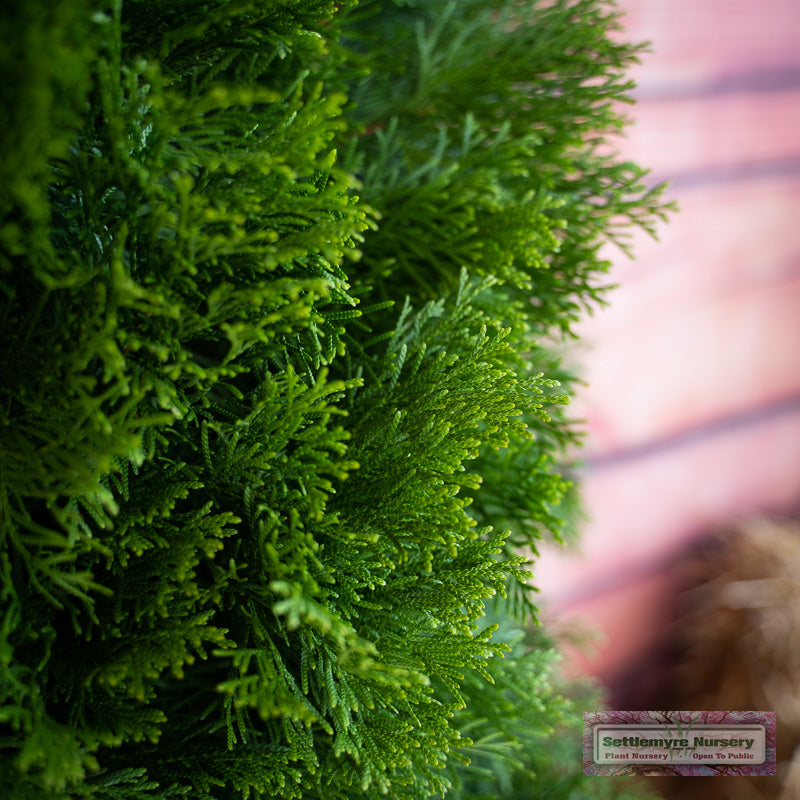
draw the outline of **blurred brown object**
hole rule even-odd
[[[654,788],[666,798],[724,798],[728,800],[795,800],[800,797],[800,523],[761,517],[718,532],[686,562],[688,590],[683,596],[684,608],[674,630],[678,653],[669,681],[672,695],[670,707],[683,709],[726,710],[776,710],[778,777],[744,777],[717,779],[712,787],[702,780],[655,778]]]

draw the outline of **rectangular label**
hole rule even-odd
[[[584,775],[640,774],[651,775],[727,776],[744,775],[775,775],[775,712],[745,711],[600,711],[584,713]]]
[[[607,764],[624,762],[685,764],[696,763],[736,763],[763,764],[765,760],[766,742],[766,730],[764,725],[748,726],[734,726],[694,725],[689,732],[665,726],[635,724],[626,726],[612,725],[597,725],[594,729],[594,763]]]

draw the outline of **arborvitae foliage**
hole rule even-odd
[[[113,0],[28,0],[3,6],[4,66],[0,248],[0,796],[12,798],[145,798],[352,797],[609,796],[612,784],[580,780],[576,708],[552,687],[549,648],[520,642],[513,625],[535,616],[526,557],[540,535],[561,535],[568,484],[558,470],[561,447],[575,436],[561,410],[571,378],[545,343],[600,297],[598,248],[623,225],[651,226],[665,208],[640,183],[643,171],[600,153],[602,137],[623,124],[612,101],[625,99],[624,71],[636,50],[610,41],[614,10],[603,0],[417,2],[289,0]]]

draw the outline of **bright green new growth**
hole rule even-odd
[[[609,796],[609,784],[578,779],[579,759],[559,765],[579,715],[551,684],[548,648],[522,644],[514,626],[535,615],[523,548],[562,530],[567,483],[557,467],[563,445],[575,438],[561,409],[571,378],[545,343],[601,298],[599,246],[623,225],[651,226],[665,212],[657,193],[641,186],[642,170],[598,154],[602,136],[623,124],[611,101],[625,99],[624,71],[636,51],[607,37],[616,17],[604,0],[418,2],[283,0],[234,2],[41,0],[3,8],[4,127],[0,235],[0,796],[12,798],[145,798],[352,797]]]

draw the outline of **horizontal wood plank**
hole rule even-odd
[[[586,320],[582,333],[590,340],[599,340],[611,333],[637,326],[659,313],[667,314],[701,305],[721,295],[739,294],[792,278],[800,259],[800,227],[797,223],[797,211],[800,206],[800,180],[799,176],[773,177],[716,183],[667,191],[666,198],[678,202],[679,212],[670,215],[668,224],[658,224],[657,241],[639,229],[632,230],[630,240],[634,258],[626,258],[615,245],[606,245],[600,255],[614,263],[607,281],[620,285],[607,297],[612,305]]]
[[[725,433],[693,441],[644,458],[632,459],[601,469],[589,470],[581,481],[583,497],[590,523],[582,531],[580,549],[574,552],[554,545],[543,546],[534,570],[536,586],[542,590],[542,602],[556,616],[571,616],[629,580],[631,575],[646,573],[652,566],[665,562],[699,534],[721,523],[757,512],[790,513],[800,500],[800,410]]]
[[[654,52],[643,55],[641,64],[630,72],[639,85],[640,97],[662,93],[689,92],[733,84],[744,75],[762,74],[775,81],[776,73],[794,77],[800,69],[800,12],[796,0],[762,0],[758,4],[748,0],[699,0],[695,2],[672,0],[620,0],[618,6],[623,13],[621,38],[631,42],[651,41]]]
[[[618,335],[605,337],[583,371],[590,385],[579,393],[573,411],[585,421],[591,440],[587,448],[590,457],[640,446],[767,405],[800,396],[800,372],[797,368],[800,337],[800,270],[796,279],[742,294],[730,295],[687,310],[673,305],[667,313],[654,308],[652,318],[627,328]]]
[[[574,355],[588,384],[577,391],[572,410],[577,417],[587,420],[588,454],[598,455],[664,438],[690,428],[800,393],[800,372],[796,367],[800,338],[800,232],[795,213],[800,204],[800,178],[785,181],[763,180],[730,186],[717,185],[682,194],[681,210],[662,231],[660,243],[643,238],[636,241],[636,262],[619,258],[609,277],[620,285],[609,297],[611,305],[587,320],[579,327],[585,350]]]
[[[706,97],[681,97],[638,102],[628,114],[633,123],[627,128],[625,137],[611,137],[609,143],[623,157],[651,170],[653,181],[690,179],[701,183],[705,175],[712,179],[726,169],[752,170],[759,165],[772,164],[779,172],[781,161],[791,166],[800,163],[800,88],[778,92],[745,92]]]

